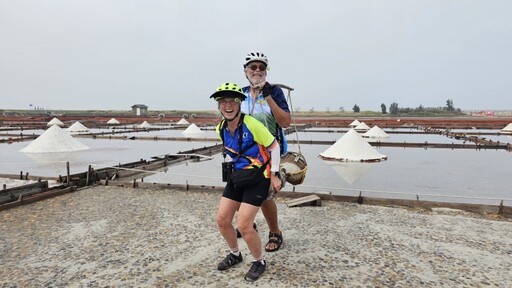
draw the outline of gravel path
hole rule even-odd
[[[433,211],[371,206],[325,201],[321,207],[304,207],[288,208],[284,203],[287,199],[277,198],[285,242],[283,249],[274,253],[267,253],[268,270],[255,284],[248,283],[242,278],[249,267],[251,257],[243,241],[239,240],[245,258],[243,264],[226,271],[216,271],[216,265],[227,253],[226,245],[216,227],[215,216],[220,193],[215,193],[136,189],[98,186],[1,212],[0,213],[0,287],[242,287],[246,286],[273,287],[512,287],[512,221],[491,216],[485,216],[445,209],[437,209]],[[261,237],[265,239],[268,232],[260,212],[257,219]]]

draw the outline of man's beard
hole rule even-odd
[[[263,75],[260,79],[256,79],[252,80],[251,78],[247,77],[251,85],[251,87],[256,88],[262,88],[258,85],[265,82],[266,82],[266,77]]]

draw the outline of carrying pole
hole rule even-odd
[[[295,89],[291,87],[284,84],[276,83],[270,85],[281,87],[279,88],[287,89],[288,93],[287,94],[287,101],[289,102],[290,108],[291,117],[292,119],[296,137],[297,144],[299,152],[297,152],[301,155],[302,155],[300,146],[300,142],[299,140],[297,126],[295,121],[295,117],[293,113],[293,107],[291,97],[291,91],[293,91]]]

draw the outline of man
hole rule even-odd
[[[248,80],[250,85],[242,89],[247,98],[242,103],[242,112],[252,116],[264,124],[279,142],[281,149],[281,156],[287,153],[287,142],[282,128],[289,128],[291,121],[290,111],[283,92],[281,88],[276,86],[271,86],[266,80],[268,68],[268,59],[263,53],[257,52],[251,52],[246,55],[243,66],[245,75]],[[261,209],[269,227],[269,239],[265,249],[268,252],[278,251],[283,243],[283,236],[278,224],[278,213],[277,206],[273,199],[274,193],[270,193],[269,198],[262,204]]]
[[[279,144],[274,137],[263,124],[251,116],[243,114],[240,109],[241,103],[246,97],[238,85],[230,83],[224,83],[209,97],[215,99],[218,103],[218,108],[224,119],[217,127],[216,130],[224,145],[224,153],[229,155],[232,161],[228,167],[233,167],[233,171],[226,178],[227,182],[218,208],[217,219],[219,230],[228,245],[230,252],[218,265],[218,270],[226,270],[243,261],[242,255],[239,250],[236,232],[232,224],[234,215],[238,210],[237,226],[254,259],[250,269],[245,275],[245,279],[249,281],[256,281],[266,269],[266,263],[262,252],[261,239],[252,226],[257,213],[263,201],[267,198],[270,186],[276,191],[281,190],[281,182],[279,178],[280,150]]]

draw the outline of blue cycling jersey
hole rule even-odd
[[[281,154],[286,154],[287,150],[287,142],[282,128],[278,125],[276,120],[273,115],[270,107],[262,94],[259,95],[253,100],[250,94],[250,87],[247,86],[241,89],[247,97],[241,104],[241,111],[246,114],[251,115],[265,125],[270,132],[280,140]],[[281,88],[273,85],[271,97],[282,110],[286,112],[290,112],[285,96]]]

